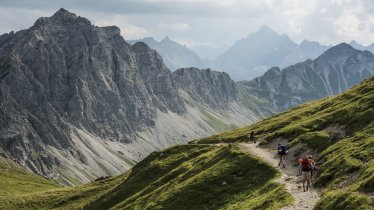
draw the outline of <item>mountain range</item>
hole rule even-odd
[[[115,177],[105,177],[80,186],[70,187],[61,187],[48,180],[31,173],[3,157],[0,157],[0,166],[6,170],[0,170],[0,182],[3,186],[0,190],[0,209],[180,209],[278,209],[282,208],[293,209],[318,209],[367,210],[372,209],[373,197],[374,166],[373,162],[374,150],[374,126],[373,122],[374,114],[372,107],[374,96],[374,78],[372,77],[340,95],[312,102],[287,111],[249,126],[196,140],[187,145],[177,145],[151,154],[127,172]],[[258,149],[271,150],[280,142],[287,143],[289,150],[288,159],[296,162],[300,156],[313,153],[318,167],[315,171],[313,188],[323,191],[316,204],[312,206],[295,201],[295,194],[305,199],[315,199],[318,195],[300,191],[301,185],[296,176],[283,174],[286,184],[296,182],[295,189],[289,189],[279,182],[282,173],[290,173],[290,168],[297,168],[287,165],[287,169],[279,170],[272,167],[259,156],[255,156],[240,148],[249,147],[246,141],[249,132],[254,130],[261,143]]]
[[[0,36],[0,154],[37,173],[65,185],[73,185],[87,182],[101,176],[115,175],[128,170],[153,151],[196,138],[200,138],[218,132],[249,124],[307,101],[337,94],[373,75],[373,56],[370,52],[356,50],[346,44],[341,44],[330,49],[316,59],[296,64],[283,69],[273,68],[260,77],[250,81],[234,82],[227,73],[214,71],[210,69],[182,68],[172,72],[166,66],[161,55],[144,42],[128,43],[121,37],[119,28],[114,26],[100,27],[92,25],[90,21],[61,8],[53,16],[38,19],[31,28],[6,34]],[[311,48],[317,45],[303,43]],[[284,35],[281,39],[291,43]]]
[[[28,29],[0,36],[0,73],[1,77],[0,92],[0,152],[36,173],[54,179],[64,184],[70,185],[89,181],[101,176],[113,175],[127,170],[152,151],[174,144],[187,142],[187,140],[203,136],[256,121],[259,117],[249,110],[239,107],[234,100],[236,96],[226,95],[236,92],[234,83],[227,74],[210,71],[200,71],[192,70],[180,71],[173,75],[164,63],[160,55],[141,41],[131,46],[122,38],[118,27],[95,27],[88,20],[60,8],[52,17],[40,18]],[[215,92],[211,95],[206,92],[200,98],[193,94],[202,94],[201,87]],[[196,85],[197,91],[183,84],[188,81]],[[199,83],[192,81],[198,78],[202,79]],[[185,76],[182,80],[179,73]]]
[[[287,34],[280,35],[267,26],[263,26],[259,30],[236,42],[231,47],[216,58],[213,62],[213,68],[226,71],[231,75],[234,80],[249,80],[261,75],[270,68],[274,66],[283,67],[303,61],[307,59],[314,59],[330,47],[321,45],[317,42],[312,42],[305,40],[300,44],[297,44],[290,39]]]
[[[332,46],[325,46],[316,42],[305,40],[299,44],[292,41],[286,34],[280,35],[267,26],[263,26],[259,30],[236,42],[229,48],[210,60],[206,59],[202,59],[199,55],[192,50],[166,37],[159,42],[150,37],[139,40],[128,41],[132,44],[141,41],[145,43],[155,50],[159,52],[169,69],[173,71],[179,68],[186,68],[190,67],[203,68],[209,67],[221,71],[227,72],[235,81],[244,80],[249,80],[261,75],[270,68],[276,66],[282,68],[309,59],[313,59],[317,57]],[[200,47],[198,51],[204,51],[204,47]]]
[[[352,40],[349,44],[356,49],[361,50],[366,50],[372,52],[370,53],[374,53],[374,44],[372,44],[365,46],[353,40],[353,42]]]
[[[143,39],[137,40],[133,40],[127,41],[131,44],[135,44],[137,42],[143,42],[147,44],[151,48],[157,51],[162,57],[166,65],[171,71],[175,71],[176,69],[183,68],[193,67],[198,68],[205,68],[209,66],[209,61],[201,58],[199,55],[185,46],[183,46],[167,37],[166,37],[159,42],[152,37],[148,37]]]
[[[275,67],[284,68],[291,65],[311,59],[315,59],[332,46],[321,45],[319,42],[305,40],[298,44],[291,40],[287,34],[280,35],[267,26],[262,26],[259,30],[236,42],[224,52],[220,53],[213,59],[212,55],[210,60],[206,59],[202,59],[199,55],[192,50],[167,37],[159,42],[150,37],[139,40],[132,40],[128,42],[134,44],[139,41],[144,42],[152,48],[159,52],[168,68],[173,71],[179,68],[186,68],[190,67],[201,68],[205,68],[209,67],[221,71],[227,72],[235,81],[246,80],[250,80],[262,75],[270,68]],[[365,50],[374,53],[374,44],[366,46],[360,44],[352,40],[349,44],[356,49],[364,51]],[[200,46],[199,51],[205,51],[204,47]]]
[[[250,81],[238,82],[250,95],[254,95],[268,102],[270,109],[275,110],[276,113],[283,111],[295,106],[309,101],[339,94],[356,84],[374,75],[374,55],[370,52],[357,50],[345,43],[343,43],[329,49],[314,60],[307,60],[303,62],[292,65],[281,70],[277,67],[273,67],[263,75]]]

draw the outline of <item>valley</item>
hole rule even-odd
[[[168,37],[158,42],[151,37],[129,41],[118,26],[103,26],[62,8],[51,16],[38,18],[30,28],[0,35],[0,209],[312,209],[316,210],[343,209],[374,209],[374,58],[371,45],[365,46],[355,42],[326,45],[306,40],[296,44],[287,34],[279,34],[266,25],[235,43],[215,59],[202,59],[198,54]],[[306,192],[302,191],[298,160],[306,155],[312,155],[317,164],[312,189]],[[284,144],[287,148],[286,168],[278,167],[277,144]],[[257,143],[248,142],[252,130]],[[189,25],[179,24],[183,29],[188,34]],[[135,29],[126,23],[129,30]]]

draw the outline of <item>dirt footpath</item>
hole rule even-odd
[[[288,159],[285,160],[285,168],[281,168],[278,166],[279,160],[278,155],[274,152],[272,152],[265,148],[258,147],[258,144],[252,144],[243,143],[239,145],[241,150],[245,152],[249,152],[261,158],[266,161],[271,165],[279,170],[282,174],[278,181],[278,183],[284,184],[288,192],[294,197],[295,201],[294,205],[282,208],[282,210],[295,210],[306,209],[304,210],[312,209],[315,205],[321,194],[318,190],[312,187],[306,192],[303,191],[302,184],[302,180],[301,176],[297,176],[298,172],[298,167],[292,162]]]

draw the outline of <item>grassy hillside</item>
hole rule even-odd
[[[86,204],[96,199],[115,186],[126,180],[128,172],[117,177],[91,183],[76,187],[63,187],[31,193],[24,194],[20,194],[4,196],[0,196],[0,209],[79,209],[83,208]]]
[[[234,142],[246,140],[249,132],[255,130],[258,138],[262,140],[262,145],[267,145],[276,140],[283,139],[289,141],[288,146],[291,147],[299,143],[303,143],[318,153],[319,175],[316,181],[317,186],[323,187],[324,193],[322,198],[315,209],[368,209],[373,202],[374,186],[374,88],[374,78],[371,78],[340,95],[305,104],[247,127],[231,131],[226,132],[196,141],[198,143],[207,143]],[[340,128],[341,132],[334,132],[332,127]]]
[[[174,147],[163,152],[153,154],[132,171],[132,176],[128,179],[124,185],[121,185],[108,192],[108,196],[104,196],[88,206],[93,209],[101,209],[111,207],[122,209],[131,209],[135,208],[146,209],[217,209],[240,208],[250,208],[265,209],[278,207],[290,201],[289,195],[285,191],[283,187],[271,181],[277,176],[277,172],[272,168],[265,164],[261,161],[250,156],[239,152],[232,148],[225,147],[198,145],[187,145]]]
[[[20,195],[29,193],[34,192],[41,191],[58,188],[56,184],[40,176],[34,174],[10,160],[4,157],[0,157],[0,196],[7,196]]]
[[[138,164],[129,172],[117,177],[76,187],[53,189],[48,191],[16,196],[0,196],[0,209],[48,209],[52,208],[71,209],[83,208],[88,209],[106,209],[110,208],[117,209],[276,209],[292,202],[292,198],[286,191],[283,186],[273,182],[280,175],[277,171],[263,162],[250,155],[239,152],[237,148],[226,146],[188,145],[176,146],[160,152],[155,152]]]

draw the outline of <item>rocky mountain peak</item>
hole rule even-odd
[[[337,44],[339,45],[334,46],[329,49],[324,53],[322,55],[326,54],[330,55],[328,54],[340,54],[344,53],[342,54],[350,53],[355,51],[357,50],[352,47],[352,46],[348,44],[343,42],[344,43]]]
[[[166,42],[164,43],[170,42],[174,42],[168,37],[170,36],[165,36],[164,39],[163,38],[161,42]]]
[[[104,174],[103,168],[108,168],[107,175],[124,170],[123,166],[115,164],[119,157],[109,157],[109,162],[95,155],[107,150],[98,145],[103,150],[94,154],[92,147],[84,155],[80,153],[83,149],[78,146],[84,138],[77,137],[77,130],[84,131],[95,137],[99,142],[110,139],[117,143],[128,143],[136,141],[135,133],[154,127],[158,111],[180,113],[185,112],[185,104],[179,95],[170,71],[165,66],[160,55],[143,43],[138,43],[131,47],[121,38],[119,28],[114,26],[104,27],[95,27],[86,19],[69,12],[65,9],[61,9],[52,16],[38,19],[33,27],[19,32],[11,36],[0,36],[0,77],[10,72],[0,84],[0,139],[6,139],[0,142],[0,146],[13,158],[37,173],[49,176],[55,176],[56,167],[76,168],[91,167],[89,174]],[[87,158],[91,155],[96,156],[97,160],[106,167],[98,167],[96,163],[88,163]],[[44,156],[32,156],[34,150]],[[86,175],[77,173],[82,180],[86,179]],[[78,161],[80,164],[71,164],[71,160]],[[69,150],[66,156],[59,154]],[[47,148],[54,148],[55,153]],[[2,135],[13,132],[13,135]]]
[[[50,28],[61,26],[74,28],[74,30],[81,28],[89,27],[93,27],[88,19],[78,16],[75,14],[65,9],[61,8],[52,16],[50,17],[44,17],[40,18],[35,22],[34,27],[41,27],[46,26]]]
[[[353,40],[348,44],[357,49],[361,49],[365,47],[366,46],[364,46],[360,44],[354,40]]]
[[[317,45],[319,46],[320,45],[319,42],[313,41],[309,41],[308,39],[304,39],[300,44],[300,47],[309,47]]]
[[[149,46],[144,42],[136,42],[132,47],[133,49],[139,52],[144,52],[150,50]]]
[[[272,29],[269,27],[265,25],[263,25],[259,30],[253,33],[249,34],[247,38],[246,39],[248,40],[257,39],[255,40],[259,39],[263,40],[264,39],[279,39],[280,37],[280,35]]]
[[[327,50],[316,59],[317,63],[324,65],[321,63],[330,63],[333,61],[339,63],[343,61],[346,57],[353,55],[356,53],[359,53],[363,51],[357,50],[350,45],[346,43],[341,43],[335,46],[334,46]]]
[[[274,34],[278,35],[277,32],[276,32],[268,26],[267,25],[263,25],[257,32],[254,33],[263,34]]]
[[[278,76],[279,75],[281,71],[279,67],[274,67],[270,68],[267,72],[264,72],[266,73],[262,76],[270,78],[276,76]]]
[[[63,8],[61,8],[51,17],[57,18],[57,17],[61,18],[65,17],[63,18],[77,18],[77,15]]]

